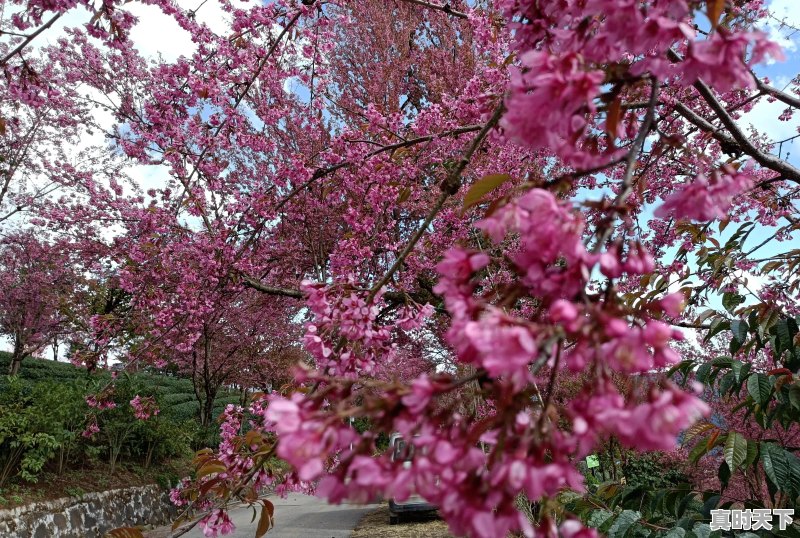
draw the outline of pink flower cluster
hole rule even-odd
[[[355,431],[340,421],[338,426],[315,415],[313,408],[300,394],[296,394],[290,399],[279,397],[271,398],[264,417],[274,425],[274,430],[282,441],[278,446],[278,455],[296,467],[299,480],[309,482],[320,478],[324,472],[328,458],[346,447],[357,438]]]
[[[367,293],[352,291],[341,297],[335,285],[327,287],[304,282],[302,287],[308,296],[307,303],[314,316],[314,320],[306,325],[306,332],[303,339],[306,348],[314,357],[317,368],[329,375],[352,376],[359,374],[376,374],[376,363],[390,362],[397,352],[396,345],[392,343],[392,332],[395,328],[402,331],[412,331],[420,327],[433,311],[433,306],[406,306],[399,309],[393,323],[388,325],[376,323],[376,319],[381,310],[381,298],[379,293],[368,305]]]
[[[155,398],[151,396],[143,397],[137,395],[129,402],[134,410],[135,417],[140,420],[146,420],[153,416],[158,415],[160,411],[156,403]]]
[[[93,414],[89,415],[86,426],[81,434],[83,438],[90,438],[100,431],[97,421],[97,416]]]
[[[117,405],[114,401],[110,399],[110,395],[101,396],[99,399],[95,396],[88,396],[85,400],[87,404],[90,408],[94,408],[102,411],[106,409],[113,409],[117,407]]]
[[[678,219],[687,219],[701,221],[707,221],[725,217],[735,197],[751,187],[753,183],[752,175],[748,171],[748,166],[741,172],[726,164],[721,170],[714,170],[709,177],[701,173],[666,198],[661,206],[656,209],[655,216],[662,218],[672,217]]]
[[[593,168],[610,162],[620,154],[613,144],[616,136],[635,137],[636,114],[623,114],[613,133],[608,127],[606,115],[599,113],[598,102],[611,63],[624,67],[631,81],[651,78],[659,83],[668,82],[689,86],[700,80],[721,92],[754,87],[755,82],[745,59],[749,53],[751,63],[759,63],[769,56],[779,59],[784,55],[762,32],[733,31],[720,27],[710,35],[700,38],[689,23],[691,12],[687,1],[589,0],[566,0],[548,3],[529,0],[504,0],[501,4],[511,25],[520,54],[519,67],[511,72],[510,94],[507,100],[508,113],[503,117],[502,124],[510,138],[533,149],[550,151],[566,164],[580,169]],[[610,135],[605,141],[597,134],[605,129]],[[686,51],[684,59],[675,51]]]
[[[682,391],[672,385],[668,385],[661,390],[651,390],[647,401],[635,406],[626,403],[624,399],[610,383],[606,383],[601,389],[590,394],[588,390],[569,405],[572,419],[573,434],[579,447],[579,454],[587,454],[593,450],[598,437],[604,435],[614,435],[626,446],[644,450],[673,450],[676,446],[677,436],[700,418],[709,414],[710,410],[707,405],[695,396]]]
[[[523,272],[523,281],[535,296],[555,298],[574,296],[583,286],[589,274],[584,271],[584,265],[592,262],[582,243],[583,221],[567,206],[559,202],[548,190],[532,189],[515,201],[503,207],[487,218],[477,223],[476,227],[486,232],[492,240],[499,243],[510,231],[519,234],[520,242],[518,251],[512,254],[513,261]],[[443,276],[448,277],[447,272],[442,272]],[[559,260],[564,263],[555,264]]]
[[[768,40],[767,35],[762,32],[731,32],[721,27],[708,39],[692,42],[682,69],[685,84],[691,84],[698,80],[706,81],[719,91],[756,88],[753,76],[743,63],[743,59],[749,54],[750,60],[754,64],[764,61],[768,56],[781,61],[784,56],[779,46]],[[722,65],[729,68],[721,69]]]
[[[314,356],[318,369],[332,375],[354,375],[360,372],[368,373],[374,370],[376,354],[392,353],[390,346],[390,333],[388,329],[378,327],[374,322],[380,308],[376,304],[368,305],[365,300],[354,292],[342,298],[329,293],[325,287],[304,283],[302,288],[308,295],[308,305],[314,315],[314,321],[307,325],[304,340],[305,347]],[[345,339],[349,342],[360,342],[363,346],[361,351],[354,351],[350,345],[344,353],[334,354],[338,338]]]
[[[226,512],[221,509],[216,509],[200,520],[200,525],[203,530],[203,536],[209,538],[215,538],[219,535],[225,535],[234,532],[235,526]]]
[[[573,53],[558,57],[545,52],[529,51],[521,55],[521,69],[512,71],[511,88],[512,96],[509,101],[508,110],[501,122],[511,137],[537,148],[549,149],[561,157],[569,164],[580,167],[592,166],[598,163],[584,152],[575,151],[573,141],[582,136],[589,126],[588,115],[595,112],[594,100],[599,94],[604,75],[601,71],[586,67],[581,55]],[[531,114],[531,110],[536,110],[537,114]]]
[[[635,316],[612,303],[587,295],[587,283],[595,268],[610,281],[653,271],[653,259],[639,243],[615,244],[603,253],[588,253],[583,242],[584,220],[546,190],[533,189],[478,224],[495,243],[512,245],[501,259],[459,248],[451,249],[437,267],[442,277],[434,290],[443,296],[452,321],[446,336],[459,364],[472,366],[487,402],[477,416],[455,408],[441,408],[440,395],[459,390],[463,382],[448,375],[420,375],[407,387],[389,385],[381,392],[358,390],[363,380],[306,372],[301,380],[317,387],[310,393],[271,397],[261,415],[278,437],[277,454],[294,466],[298,483],[321,479],[316,492],[335,503],[347,499],[365,502],[381,495],[402,500],[415,493],[438,505],[453,533],[488,538],[516,531],[532,537],[535,530],[514,503],[520,492],[535,501],[567,489],[582,491],[582,477],[573,462],[583,456],[610,434],[636,449],[662,449],[674,446],[679,433],[708,410],[697,398],[665,383],[659,388],[658,369],[674,363],[679,358],[669,345],[682,337],[663,322],[641,313]],[[350,351],[317,338],[318,334],[333,333],[341,322],[348,336],[363,342],[376,321],[366,303],[353,294],[347,301],[330,300],[321,288],[310,288],[310,302],[318,323],[328,324],[322,332],[306,334],[309,349],[329,360]],[[550,368],[558,375],[563,367],[593,372],[578,398],[542,409],[540,368]],[[399,433],[415,449],[412,461],[393,461],[389,453],[374,458],[375,431],[359,435],[346,423],[354,408],[386,431]],[[516,284],[516,297],[535,298],[539,306],[504,309],[490,302],[491,295],[477,290],[489,284],[488,270],[509,264],[507,271],[523,276]],[[672,294],[649,303],[642,310],[656,316],[678,314],[683,297]],[[638,375],[650,391],[621,392],[611,381],[612,372]],[[562,530],[572,536],[594,536],[575,521],[567,521]],[[559,419],[573,425],[565,432],[554,425]],[[544,521],[543,531],[555,523]]]

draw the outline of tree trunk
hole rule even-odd
[[[201,404],[201,426],[209,426],[213,419],[213,409],[215,398],[215,394],[211,393],[206,393],[205,398]]]
[[[208,419],[206,415],[206,407],[202,401],[201,400],[199,409],[200,415],[199,419],[201,427],[206,427],[208,424]]]
[[[9,367],[9,375],[13,376],[18,374],[20,369],[21,363],[24,357],[23,351],[21,346],[15,345]]]
[[[144,466],[145,469],[149,469],[151,465],[154,452],[155,444],[154,442],[150,442],[152,443],[148,443],[148,445]]]

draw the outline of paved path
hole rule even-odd
[[[345,504],[334,506],[314,497],[296,494],[292,494],[285,499],[278,497],[268,497],[275,504],[275,527],[266,534],[265,538],[348,538],[360,518],[375,509],[378,505],[359,505]],[[236,531],[232,534],[226,535],[226,538],[253,538],[258,520],[251,522],[253,512],[251,508],[244,507],[231,510],[230,516],[236,526]],[[183,536],[187,538],[204,538],[199,526]]]

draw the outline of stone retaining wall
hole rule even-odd
[[[7,538],[99,538],[112,529],[127,526],[162,525],[170,522],[174,514],[174,510],[165,491],[157,485],[126,488],[85,494],[79,497],[72,497],[40,502],[5,510],[0,510],[0,537]]]

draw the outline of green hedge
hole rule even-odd
[[[192,420],[199,416],[199,404],[196,399],[190,379],[148,372],[139,372],[131,375],[138,385],[148,388],[163,404],[162,413],[169,418],[177,421]],[[112,374],[106,370],[96,370],[90,374],[87,370],[68,363],[32,358],[26,358],[22,363],[19,377],[25,381],[35,382],[39,381],[70,382],[78,380],[93,380],[97,383],[109,383]],[[227,405],[240,403],[240,393],[236,391],[221,391],[216,397],[213,414],[217,416],[222,413]],[[10,353],[0,351],[0,391],[7,382],[7,376],[3,375],[9,370]]]
[[[196,449],[219,444],[217,424],[202,429],[198,423],[199,406],[189,379],[147,372],[130,374],[120,373],[113,384],[113,390],[107,398],[117,405],[112,409],[97,410],[86,403],[86,398],[108,388],[112,379],[110,371],[90,372],[67,363],[28,358],[23,361],[19,376],[13,378],[2,374],[8,369],[10,355],[0,351],[0,488],[11,480],[35,482],[44,470],[60,473],[72,467],[82,466],[89,462],[106,462],[113,471],[120,462],[133,463],[147,467],[177,456],[188,456]],[[129,402],[136,395],[154,398],[160,412],[146,421],[137,419]],[[215,402],[214,413],[219,416],[228,404],[239,404],[239,391],[222,391]],[[97,423],[100,431],[88,437],[82,434],[93,421]]]

